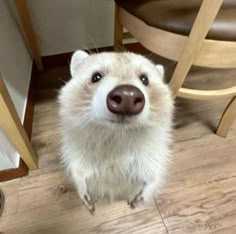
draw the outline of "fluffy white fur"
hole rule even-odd
[[[132,53],[105,53],[88,55],[85,51],[76,51],[73,56],[71,62],[71,72],[72,78],[61,90],[59,97],[60,110],[59,108],[61,143],[61,159],[70,176],[77,190],[80,197],[88,209],[92,212],[94,211],[94,203],[96,199],[118,199],[127,200],[132,208],[143,201],[147,201],[160,187],[165,176],[170,154],[169,147],[171,140],[170,134],[172,119],[173,104],[170,92],[163,80],[164,71],[161,65],[156,66],[145,57]],[[133,117],[129,117],[124,121],[120,121],[119,117],[109,111],[106,104],[106,96],[112,89],[121,84],[130,84],[136,86],[143,92],[145,99],[145,105],[141,113]],[[95,71],[103,74],[103,78],[98,82],[92,83],[91,78]],[[144,86],[138,77],[144,72],[149,78],[149,86]]]

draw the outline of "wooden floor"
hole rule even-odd
[[[159,194],[148,204],[133,210],[129,208],[125,202],[108,205],[97,204],[95,216],[91,216],[81,204],[73,188],[64,176],[58,161],[57,105],[56,98],[59,85],[63,84],[62,80],[68,79],[68,67],[59,67],[44,72],[40,77],[39,90],[35,110],[32,141],[39,157],[39,169],[31,172],[27,177],[0,184],[6,196],[6,206],[0,221],[0,233],[40,233],[44,234],[51,233],[141,233],[150,234],[154,233],[163,234],[198,234],[202,233],[229,234],[236,234],[236,122],[231,130],[227,139],[220,138],[213,133],[228,99],[211,101],[195,101],[178,99],[176,105],[176,116],[174,133],[173,160],[165,186]],[[194,68],[191,73],[187,85],[194,83],[199,87],[214,87],[218,85],[225,86],[236,81],[236,70],[225,71],[201,69]],[[168,68],[167,77],[171,72],[174,64],[159,58],[154,58],[159,61],[164,62]]]

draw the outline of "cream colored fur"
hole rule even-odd
[[[89,55],[82,51],[78,51],[73,54],[71,65],[71,72],[72,78],[61,90],[59,97],[60,111],[61,159],[83,202],[90,211],[94,212],[94,203],[96,199],[105,199],[114,200],[118,199],[127,200],[132,207],[151,198],[160,187],[165,176],[170,156],[169,146],[171,142],[171,131],[173,104],[170,92],[167,86],[163,81],[163,69],[161,65],[156,66],[146,58],[132,53],[105,53]],[[109,111],[106,104],[106,96],[113,88],[121,84],[130,84],[139,88],[145,96],[145,105],[143,111],[136,116],[127,118],[126,122],[120,122],[118,117]],[[104,76],[98,83],[92,83],[91,78],[94,72],[101,72]],[[149,79],[149,86],[144,86],[139,78],[140,73],[145,73]]]

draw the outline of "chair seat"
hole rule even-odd
[[[117,4],[131,14],[144,21],[147,25],[171,32],[184,35],[189,35],[191,29],[196,16],[202,2],[202,0],[115,0]],[[225,0],[211,28],[208,33],[207,38],[209,39],[229,41],[236,41],[236,0]]]

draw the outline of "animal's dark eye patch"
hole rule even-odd
[[[148,76],[145,74],[141,74],[139,77],[139,78],[144,85],[147,86],[148,86],[149,82]]]
[[[95,72],[92,76],[91,80],[93,84],[94,83],[95,83],[101,80],[103,76],[103,74],[99,72]]]

